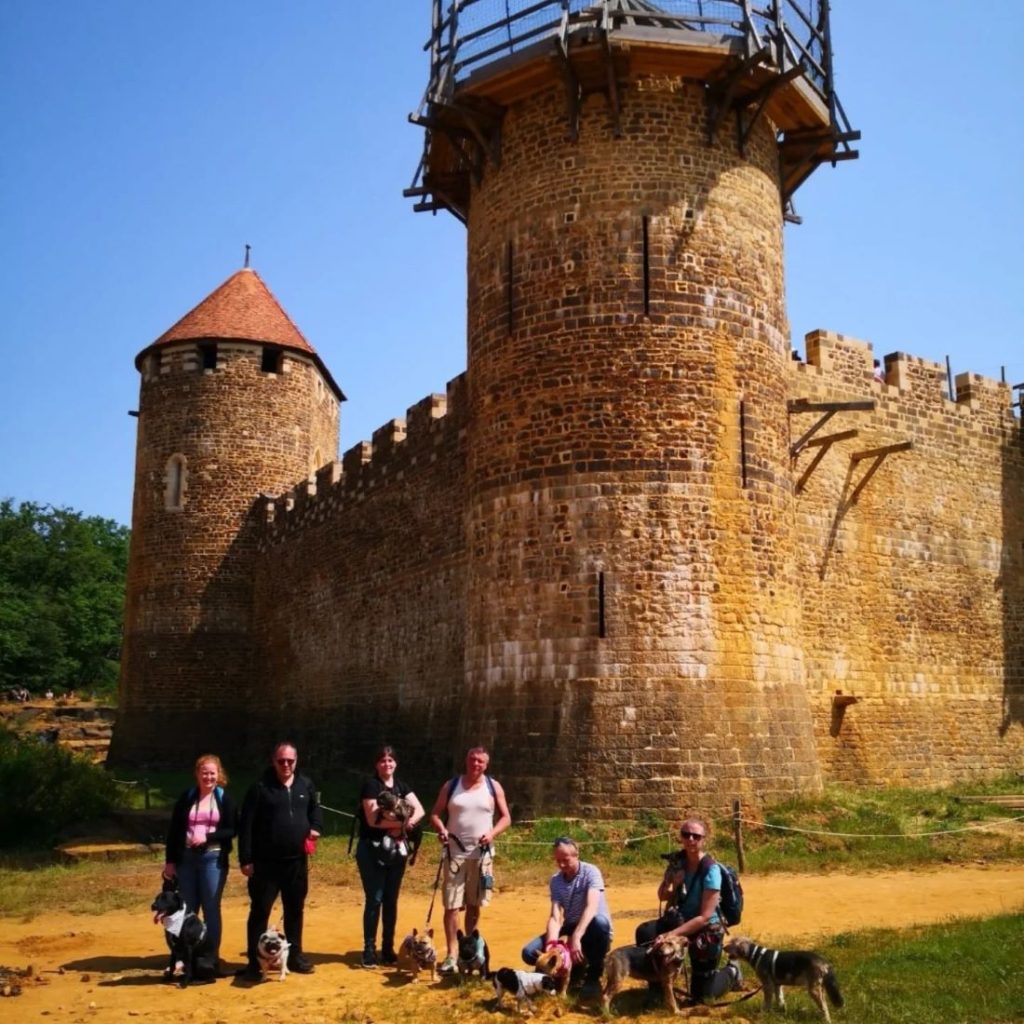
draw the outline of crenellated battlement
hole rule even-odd
[[[955,399],[949,397],[946,368],[942,364],[902,352],[889,353],[880,359],[883,380],[876,379],[873,363],[876,357],[870,343],[831,331],[815,330],[805,335],[806,361],[790,363],[792,397],[848,399],[874,399],[882,401],[891,415],[902,410],[909,415],[944,414],[956,417],[970,430],[972,417],[980,417],[989,428],[993,419],[1013,418],[1013,395],[1010,385],[968,371],[955,376]]]
[[[277,543],[309,522],[317,522],[347,503],[361,501],[369,493],[401,480],[411,472],[426,468],[440,459],[456,445],[465,427],[467,412],[466,377],[464,373],[448,382],[445,394],[430,394],[409,408],[404,419],[391,419],[375,430],[370,441],[360,441],[344,452],[340,461],[329,463],[281,495],[265,499],[262,508],[266,529],[264,543],[268,545]]]

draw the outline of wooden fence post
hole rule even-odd
[[[733,804],[734,839],[736,848],[737,860],[737,870],[742,874],[745,870],[745,859],[743,845],[741,807],[741,802],[738,797]]]

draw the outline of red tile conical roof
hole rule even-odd
[[[167,343],[201,339],[240,339],[277,345],[313,354],[313,349],[256,272],[248,267],[236,272],[153,343],[150,348]]]
[[[339,399],[344,397],[314,349],[308,342],[257,273],[249,267],[236,272],[136,357],[136,366],[141,367],[143,358],[154,349],[167,344],[186,341],[235,339],[274,345],[304,353],[312,357]]]

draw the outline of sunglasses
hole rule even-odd
[[[278,759],[276,763],[283,766],[296,764],[295,759]]]
[[[702,839],[705,837],[703,833],[697,833],[685,830],[681,830],[680,834],[683,839],[688,840],[695,840]]]

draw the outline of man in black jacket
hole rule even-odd
[[[284,932],[290,946],[288,969],[297,973],[310,974],[315,969],[302,952],[303,910],[308,888],[308,851],[323,829],[321,812],[312,780],[296,773],[297,752],[293,743],[281,742],[274,747],[270,767],[248,792],[242,807],[239,831],[239,858],[242,872],[248,879],[250,909],[247,925],[247,945],[248,965],[242,975],[252,980],[259,980],[260,974],[256,950],[259,937],[266,930],[274,901],[281,894]]]

